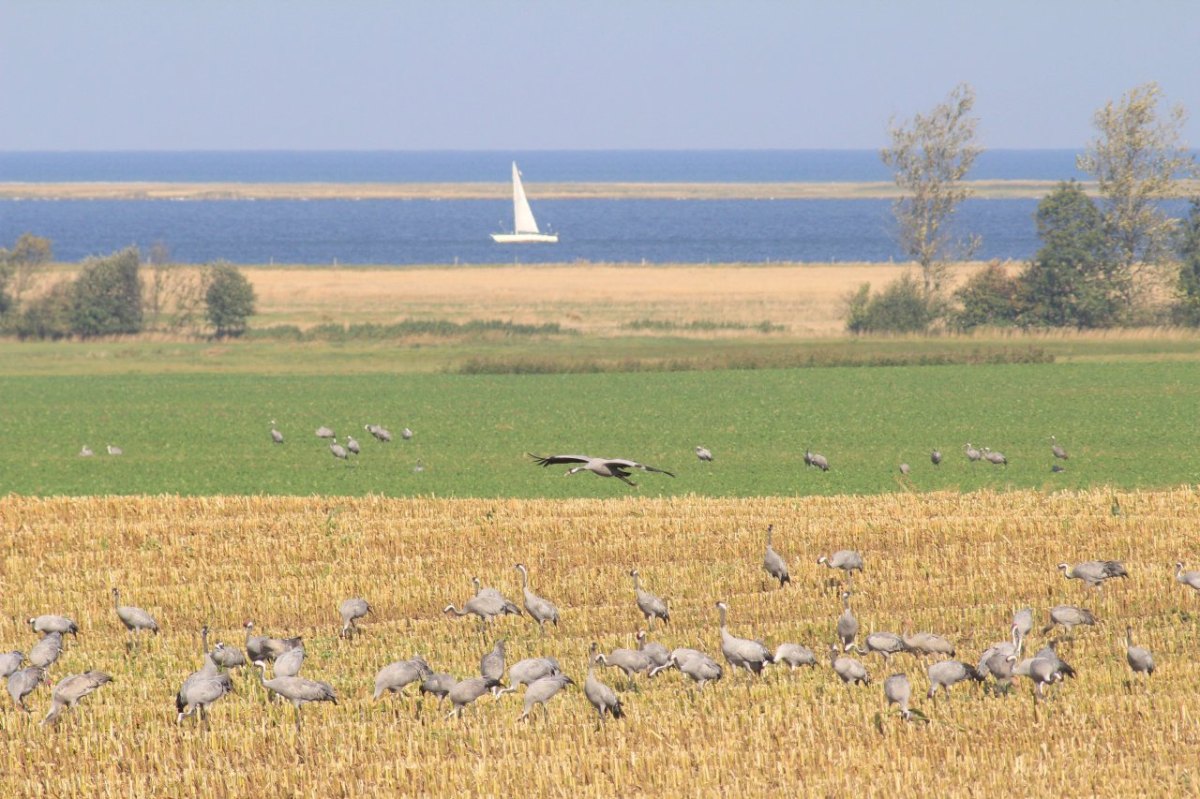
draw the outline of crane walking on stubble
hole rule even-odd
[[[522,586],[525,609],[534,620],[538,623],[540,632],[544,635],[546,622],[552,622],[557,628],[559,621],[559,612],[557,607],[550,601],[534,593],[529,587],[528,570],[524,564],[518,563],[514,568],[520,572],[522,577]]]
[[[606,713],[617,719],[623,717],[623,710],[620,701],[613,690],[598,679],[595,674],[595,666],[600,657],[598,653],[598,644],[593,642],[589,648],[588,670],[584,688],[585,697],[596,710],[599,717],[598,726],[603,724]]]
[[[731,668],[743,668],[750,674],[761,675],[765,666],[773,662],[773,655],[762,641],[742,638],[730,634],[726,624],[728,607],[725,602],[717,602],[715,606],[719,614],[722,652]]]
[[[628,572],[632,579],[637,606],[646,619],[647,623],[647,628],[652,630],[652,624],[654,617],[662,620],[664,624],[668,624],[670,620],[667,603],[656,595],[646,591],[640,587],[640,577],[637,568]]]
[[[134,606],[124,606],[120,604],[120,596],[119,589],[113,587],[112,592],[116,614],[133,639],[127,641],[127,649],[131,649],[140,639],[140,633],[144,630],[157,635],[160,628],[153,616],[141,608]]]
[[[72,675],[59,680],[52,693],[51,704],[47,714],[41,723],[53,725],[57,720],[64,709],[73,707],[83,698],[113,679],[107,674],[100,671],[89,671],[85,673]]]
[[[772,545],[773,533],[773,524],[769,524],[766,533],[767,540],[763,563],[764,570],[774,579],[778,580],[781,589],[791,580],[785,559],[775,551]]]
[[[340,636],[347,639],[352,638],[358,633],[357,620],[363,618],[370,613],[372,609],[367,601],[361,598],[349,598],[340,603],[338,609],[342,622]]]
[[[312,702],[331,702],[336,705],[337,699],[334,690],[328,683],[306,679],[297,676],[277,677],[270,680],[265,680],[266,664],[262,661],[255,661],[254,665],[257,671],[260,684],[268,691],[281,697],[292,704],[295,710],[295,724],[298,732],[302,725],[301,710],[303,705]]]

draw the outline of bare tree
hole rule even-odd
[[[1132,307],[1142,292],[1153,289],[1156,282],[1166,278],[1163,267],[1172,261],[1172,234],[1177,223],[1161,209],[1162,200],[1178,196],[1178,180],[1198,174],[1196,162],[1181,143],[1181,132],[1187,118],[1183,106],[1175,105],[1162,118],[1157,111],[1162,92],[1155,82],[1135,87],[1124,95],[1118,103],[1109,102],[1094,115],[1093,122],[1098,134],[1085,153],[1077,157],[1078,168],[1094,177],[1104,201],[1102,205],[1108,234],[1114,249],[1125,301]]]
[[[177,334],[197,334],[203,325],[204,297],[207,285],[203,271],[195,267],[172,263],[169,249],[163,242],[157,242],[150,249],[147,260],[151,268],[151,278],[147,285],[146,305],[149,319],[148,329]]]
[[[949,225],[960,203],[971,194],[963,180],[982,150],[976,143],[977,119],[971,115],[975,97],[973,89],[967,84],[960,84],[952,90],[944,102],[936,106],[926,115],[916,114],[911,121],[890,124],[891,146],[880,151],[883,162],[894,171],[894,180],[903,193],[893,206],[903,249],[921,268],[924,293],[930,300],[940,293],[945,283],[951,260],[969,258],[979,246],[977,236],[964,241],[955,239]]]

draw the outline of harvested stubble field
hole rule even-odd
[[[1195,761],[1200,734],[1197,596],[1171,579],[1174,560],[1196,560],[1200,506],[1192,489],[1157,492],[993,493],[754,499],[462,500],[351,498],[7,498],[0,500],[4,562],[0,649],[28,648],[34,638],[21,620],[37,612],[66,612],[82,627],[53,671],[54,678],[95,667],[116,678],[49,729],[7,707],[0,715],[0,794],[7,796],[382,796],[473,793],[488,795],[747,795],[778,791],[828,796],[1189,795],[1199,790]],[[952,637],[965,661],[1004,636],[1014,608],[1072,603],[1094,609],[1102,625],[1081,629],[1061,653],[1080,673],[1044,703],[1033,703],[1027,682],[1006,698],[959,685],[950,701],[916,699],[931,723],[905,723],[885,707],[879,683],[891,671],[905,671],[923,697],[925,666],[909,655],[865,658],[875,683],[847,689],[824,667],[792,673],[772,669],[762,681],[733,673],[696,695],[672,672],[622,693],[628,716],[601,729],[578,688],[554,698],[547,719],[518,725],[519,698],[481,699],[458,721],[414,694],[370,702],[372,676],[386,663],[421,651],[436,669],[467,676],[496,636],[508,636],[510,661],[537,654],[553,655],[582,683],[587,645],[630,646],[640,622],[626,570],[638,566],[647,588],[670,598],[673,624],[650,637],[671,646],[698,646],[720,657],[714,600],[729,602],[733,634],[828,647],[840,606],[816,555],[841,546],[859,547],[868,561],[853,602],[864,630],[932,629]],[[333,683],[340,704],[308,706],[298,735],[288,706],[269,704],[251,677],[238,673],[236,693],[212,707],[210,728],[175,724],[172,698],[182,678],[199,664],[197,629],[208,622],[219,638],[242,645],[241,622],[250,617],[270,634],[306,636],[305,675]],[[518,598],[516,562],[528,563],[533,587],[563,608],[563,625],[540,640],[528,618],[505,617],[482,643],[472,620],[442,616],[441,607],[469,596],[472,574]],[[108,594],[111,587],[157,616],[164,632],[130,658]],[[1097,557],[1123,559],[1131,577],[1099,592],[1062,578],[1054,564]],[[1118,639],[1128,622],[1160,665],[1149,681],[1132,683]],[[367,597],[375,608],[357,641],[338,641],[336,604],[353,594]],[[793,582],[783,590],[767,586],[760,566],[767,523],[791,565]],[[48,689],[30,697],[35,714],[46,712]]]

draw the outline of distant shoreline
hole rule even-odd
[[[512,196],[510,183],[335,183],[161,182],[139,181],[135,182],[0,182],[0,200],[168,200],[191,201],[243,200],[502,200]],[[670,183],[593,182],[589,183],[526,183],[527,194],[538,200],[611,199],[704,200],[895,199],[900,190],[891,182]],[[967,182],[973,197],[981,199],[1039,199],[1052,191],[1058,180],[985,180]],[[1187,181],[1180,185],[1179,197],[1200,193],[1200,181]],[[1095,183],[1082,183],[1088,192],[1095,194]]]

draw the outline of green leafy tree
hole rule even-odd
[[[13,321],[12,328],[19,338],[60,339],[71,335],[72,331],[75,303],[75,286],[73,281],[65,280],[55,285],[45,294],[33,300],[24,303]]]
[[[1194,198],[1191,203],[1190,212],[1181,225],[1178,236],[1178,253],[1180,261],[1180,271],[1178,283],[1179,301],[1176,310],[1177,322],[1192,326],[1200,326],[1200,198]]]
[[[1103,210],[1107,231],[1112,240],[1122,296],[1127,304],[1134,305],[1143,290],[1153,289],[1173,256],[1171,245],[1175,223],[1161,207],[1162,201],[1178,196],[1178,180],[1196,175],[1196,161],[1181,143],[1181,134],[1187,116],[1182,106],[1175,106],[1160,116],[1158,109],[1161,93],[1159,86],[1152,82],[1133,88],[1117,103],[1109,102],[1093,116],[1097,136],[1077,159],[1078,167],[1095,178],[1104,203]]]
[[[937,308],[925,294],[920,283],[910,274],[905,273],[901,278],[893,282],[877,294],[871,296],[869,284],[864,284],[847,299],[847,331],[855,333],[902,333],[925,332],[937,317]]]
[[[27,232],[19,237],[11,250],[0,248],[0,315],[19,305],[22,296],[35,280],[37,275],[52,258],[52,248],[50,240]]]
[[[940,292],[946,281],[952,260],[967,258],[978,248],[978,238],[962,241],[953,237],[950,225],[958,207],[970,194],[963,180],[982,151],[976,143],[977,119],[971,115],[975,98],[973,89],[968,84],[959,84],[944,102],[936,106],[926,115],[917,115],[909,122],[890,125],[891,146],[880,151],[883,162],[893,170],[895,182],[903,193],[893,206],[902,248],[920,266],[924,293],[931,299]]]
[[[1037,229],[1042,245],[1033,260],[1021,275],[1021,322],[1026,325],[1039,326],[1092,328],[1110,326],[1120,321],[1124,275],[1115,258],[1103,215],[1097,206],[1075,181],[1062,183],[1039,203],[1036,215]]]
[[[954,326],[962,330],[969,330],[981,326],[1010,326],[1015,325],[1022,309],[1021,298],[1021,282],[1018,276],[1011,276],[999,262],[994,261],[973,276],[953,294],[962,306],[952,319]]]
[[[82,337],[139,333],[142,327],[142,286],[139,274],[140,256],[136,248],[128,248],[105,258],[93,260],[86,264],[74,284],[74,307],[72,311],[72,331]]]
[[[212,267],[206,295],[206,317],[215,330],[216,337],[240,336],[247,328],[248,318],[254,313],[256,297],[252,286],[249,281],[239,270],[227,263],[219,263]]]

